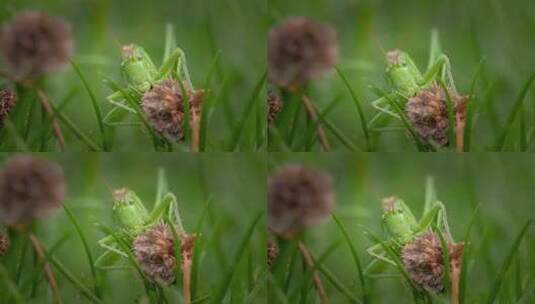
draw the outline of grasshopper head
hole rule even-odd
[[[386,53],[386,74],[389,82],[404,95],[411,97],[417,92],[419,91],[419,84],[423,82],[423,77],[416,65],[408,54],[398,49]]]
[[[390,197],[383,199],[382,203],[383,213],[382,220],[383,218],[383,224],[389,234],[394,238],[401,241],[403,243],[409,240],[412,236],[415,231],[414,226],[415,225],[414,220],[411,215],[407,213],[405,203],[400,199],[396,197]]]
[[[156,77],[157,73],[157,69],[147,53],[142,47],[134,44],[130,44],[122,47],[122,63],[121,65],[123,74],[128,81],[138,89],[142,91],[148,89]]]
[[[148,213],[138,196],[132,191],[126,188],[120,188],[122,189],[115,190],[113,194],[113,204],[112,208],[114,217],[120,225],[128,231],[133,232],[138,232],[142,230],[148,218]]]

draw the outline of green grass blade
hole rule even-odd
[[[489,290],[490,290],[490,294],[485,302],[491,304],[495,302],[503,282],[506,281],[505,277],[510,265],[516,254],[520,246],[522,240],[533,220],[528,220],[519,233],[515,239],[508,254],[505,259],[500,269],[492,286]]]
[[[263,212],[258,214],[250,225],[238,246],[233,260],[231,266],[228,270],[223,279],[222,283],[215,293],[214,297],[211,301],[215,304],[219,304],[222,303],[225,296],[231,283],[234,271],[241,260],[244,252],[249,242],[258,223],[263,216]]]
[[[336,216],[335,214],[331,214],[332,217],[343,235],[345,240],[349,247],[354,261],[357,268],[359,281],[360,281],[363,294],[362,295],[362,303],[368,303],[368,294],[367,287],[365,281],[363,272],[362,265],[358,256],[357,251],[350,238],[348,233],[344,226]]]
[[[448,141],[450,145],[455,145],[455,142],[456,138],[454,130],[455,130],[456,123],[454,109],[455,106],[452,101],[450,92],[446,84],[443,79],[439,79],[439,83],[445,93],[446,99],[446,104],[448,120],[448,131],[447,129],[448,137]]]
[[[1,280],[0,281],[4,282],[7,286],[10,293],[11,293],[11,297],[15,299],[15,303],[25,303],[25,302],[23,298],[19,291],[17,286],[14,282],[9,279],[9,275],[7,270],[1,262],[0,265],[0,276]]]
[[[94,266],[94,262],[87,240],[76,218],[70,209],[66,204],[63,204],[63,208],[71,222],[74,226],[80,238],[89,263],[91,272],[93,278],[94,286],[94,290],[97,297],[100,297],[99,282],[96,270]]]
[[[325,267],[322,265],[316,265],[319,270],[329,281],[337,290],[346,296],[350,303],[361,303],[351,292],[345,285],[338,280],[334,274]]]
[[[233,129],[230,140],[227,147],[226,151],[235,151],[238,145],[242,132],[244,129],[245,123],[248,118],[255,107],[254,106],[257,101],[258,97],[264,86],[264,83],[267,77],[267,73],[263,73],[256,85],[250,98],[246,104],[244,109],[239,119]]]
[[[510,130],[517,115],[520,111],[522,107],[523,101],[525,98],[531,85],[535,79],[535,74],[532,74],[528,79],[517,97],[509,114],[502,130],[498,137],[494,146],[494,151],[502,151],[504,147],[506,138]]]
[[[85,77],[79,67],[75,62],[71,60],[71,64],[74,69],[81,80],[84,86],[88,93],[94,109],[102,139],[102,146],[104,151],[108,151],[109,149],[106,137],[105,129],[103,119],[102,112],[98,103],[95,95],[93,91],[90,87]]]
[[[342,133],[342,131],[337,128],[333,123],[329,121],[318,112],[317,114],[318,116],[318,121],[319,121],[334,135],[343,143],[343,145],[349,149],[354,152],[361,151],[361,149],[350,140],[347,136]]]
[[[459,289],[459,303],[461,304],[465,303],[466,295],[466,288],[468,267],[468,263],[471,252],[471,245],[470,241],[471,237],[471,232],[476,221],[480,205],[477,205],[474,210],[465,233],[464,240],[464,244],[465,246],[463,250],[461,272],[460,276]]]
[[[370,143],[370,139],[369,132],[366,119],[363,111],[361,101],[357,98],[356,94],[353,89],[350,85],[349,82],[339,67],[335,67],[338,74],[344,83],[350,93],[352,99],[357,109],[361,124],[362,129],[365,137],[366,143],[366,150],[368,151],[372,151],[372,148]]]
[[[476,108],[475,102],[476,102],[475,94],[475,90],[476,84],[480,77],[484,67],[485,59],[483,58],[480,62],[477,69],[475,74],[473,77],[466,110],[464,134],[464,151],[466,152],[470,151],[471,147],[471,139],[473,123],[472,124]]]

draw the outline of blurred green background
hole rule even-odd
[[[461,93],[468,94],[480,62],[484,57],[485,61],[475,88],[475,101],[477,112],[472,134],[472,150],[479,151],[492,149],[499,132],[504,129],[506,116],[511,112],[515,99],[529,76],[535,72],[535,41],[532,36],[535,31],[535,2],[526,0],[468,0],[408,0],[404,1],[388,0],[312,0],[300,1],[268,0],[271,24],[278,24],[290,16],[309,16],[334,27],[338,33],[340,52],[339,67],[346,76],[364,107],[366,119],[370,120],[375,111],[369,103],[377,98],[367,86],[372,85],[389,90],[384,78],[384,52],[398,48],[408,52],[421,70],[426,68],[429,54],[430,32],[434,27],[440,31],[443,52],[449,56],[453,69],[453,74],[457,88]],[[308,89],[318,108],[323,110],[334,104],[327,116],[328,120],[338,127],[352,142],[365,149],[364,137],[355,105],[347,89],[336,73],[332,72],[328,77],[312,82]],[[519,150],[520,116],[524,117],[528,150],[534,149],[531,143],[535,117],[535,88],[531,88],[524,102],[524,106],[510,130],[504,150]],[[381,151],[415,151],[415,145],[405,132],[372,133],[375,149]],[[346,149],[331,132],[327,131],[335,149]],[[401,126],[399,121],[389,126]],[[312,150],[320,150],[317,143]],[[279,146],[271,149],[281,151]]]
[[[169,23],[174,25],[177,44],[185,51],[193,84],[196,89],[206,89],[213,98],[209,101],[214,105],[210,113],[206,151],[226,151],[232,133],[246,109],[255,87],[265,71],[265,34],[268,24],[266,3],[261,0],[246,1],[238,0],[219,1],[215,0],[190,1],[184,0],[162,0],[154,1],[132,0],[46,0],[42,1],[28,0],[0,0],[0,25],[22,10],[42,10],[52,15],[63,18],[73,25],[75,44],[74,61],[79,64],[96,96],[104,114],[112,107],[105,99],[112,91],[103,84],[103,76],[122,82],[120,75],[120,46],[135,43],[144,47],[159,67],[163,56],[165,39],[165,26]],[[70,67],[62,73],[56,73],[46,78],[46,91],[56,105],[69,95],[74,93],[63,113],[76,123],[80,129],[99,143],[99,129],[89,97],[76,73]],[[152,146],[148,132],[140,127],[109,129],[113,151],[152,151]],[[240,129],[244,131],[236,150],[255,151],[261,144],[258,134],[256,116],[264,117],[264,107],[252,107]],[[67,128],[66,133],[67,151],[88,150]],[[220,56],[214,69],[210,69],[218,52]],[[210,73],[211,77],[209,87],[203,87]],[[54,149],[50,143],[48,149]]]
[[[403,199],[411,208],[418,218],[421,214],[424,202],[426,176],[434,176],[438,197],[446,206],[451,232],[456,242],[463,240],[471,218],[478,203],[479,208],[472,231],[471,254],[467,276],[467,303],[483,303],[515,238],[528,219],[532,219],[535,213],[534,199],[535,195],[535,159],[531,154],[505,153],[472,153],[463,155],[415,153],[272,153],[270,157],[270,170],[282,164],[294,163],[303,164],[324,170],[333,177],[337,195],[335,213],[348,231],[363,265],[367,265],[372,259],[364,250],[373,244],[363,235],[364,228],[386,238],[381,227],[381,198],[395,195]],[[306,240],[316,258],[322,256],[330,246],[336,246],[322,264],[355,295],[362,295],[357,270],[348,246],[333,220],[329,218],[327,222],[307,230]],[[535,227],[531,226],[520,248],[518,256],[504,279],[498,303],[513,303],[514,277],[518,276],[523,291],[529,295],[524,303],[532,303],[535,299],[533,292],[535,276],[535,262],[532,257],[535,247]],[[369,303],[413,303],[410,287],[404,286],[400,277],[387,278],[365,278],[372,291]],[[323,280],[332,303],[346,303],[347,299],[323,276]],[[396,269],[386,266],[381,273],[396,274]]]
[[[73,212],[80,223],[87,239],[94,259],[104,251],[95,243],[104,235],[94,224],[98,222],[113,227],[110,189],[127,187],[135,191],[150,210],[156,195],[156,177],[159,166],[165,169],[170,189],[177,197],[184,226],[187,232],[200,234],[199,245],[200,253],[197,288],[192,299],[203,298],[205,304],[226,279],[226,274],[230,269],[233,274],[225,302],[230,303],[265,303],[265,250],[266,232],[263,218],[258,223],[239,263],[231,269],[233,260],[247,229],[257,215],[265,210],[265,162],[260,155],[242,154],[209,153],[200,155],[191,154],[151,153],[108,154],[84,153],[80,154],[67,153],[63,154],[39,154],[38,156],[56,161],[63,167],[68,186],[68,196],[65,203]],[[88,262],[79,236],[63,210],[59,210],[51,217],[36,222],[36,233],[48,250],[58,245],[54,255],[89,288],[93,286]],[[137,273],[133,270],[100,273],[102,279],[101,286],[104,303],[132,303],[143,294],[143,284]],[[18,287],[30,303],[51,303],[46,282],[41,280],[34,295],[30,298],[33,275],[42,273],[41,268],[32,266],[32,254],[27,254]],[[64,303],[88,303],[65,277],[55,269]],[[21,248],[20,240],[12,233],[13,244],[7,255],[0,260],[9,271],[10,280],[15,280],[15,271]],[[181,303],[176,294],[179,287],[166,288],[169,303]],[[6,280],[0,280],[0,303],[6,303]],[[8,155],[2,154],[2,162]],[[202,221],[201,230],[196,229]]]

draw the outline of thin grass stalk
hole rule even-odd
[[[325,132],[321,124],[317,124],[316,126],[316,130],[318,137],[319,140],[324,151],[325,152],[330,152],[331,148],[329,143]],[[314,122],[318,120],[318,116],[311,99],[306,95],[304,93],[302,99],[306,109],[309,116]]]
[[[48,98],[42,89],[36,89],[37,95],[38,95],[38,99],[40,102],[43,108],[44,109],[51,120],[54,132],[54,134],[56,138],[61,151],[64,151],[65,145],[63,133],[57,120],[54,116],[54,112],[51,106]]]
[[[298,244],[298,247],[306,264],[313,272],[313,278],[317,293],[320,298],[321,304],[328,304],[329,302],[325,289],[318,272],[315,268],[315,264],[308,249],[304,243],[300,241]]]
[[[53,295],[54,299],[54,303],[61,304],[62,300],[59,291],[56,279],[49,265],[46,261],[44,252],[39,240],[33,233],[28,233],[27,235],[39,259],[41,264],[43,264],[43,270]]]

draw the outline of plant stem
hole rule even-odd
[[[65,146],[64,139],[62,132],[56,117],[55,118],[54,112],[46,95],[43,90],[37,88],[36,90],[38,97],[39,100],[43,108],[46,112],[50,119],[52,119],[52,123],[54,132],[56,138],[61,151],[64,151]]]
[[[183,270],[182,268],[183,276],[182,284],[183,290],[183,295],[185,304],[191,304],[191,276],[192,260],[187,258],[183,260]]]
[[[325,152],[329,152],[331,149],[325,132],[321,124],[317,122],[316,128],[316,132],[317,134],[323,149]],[[318,120],[318,116],[316,111],[311,100],[307,95],[303,94],[303,98],[302,99],[309,117],[315,122]]]
[[[322,304],[328,304],[329,302],[322,282],[318,272],[317,271],[314,267],[314,262],[309,251],[304,243],[300,241],[298,244],[299,249],[308,268],[309,267],[313,272],[313,278],[316,289],[319,296]]]
[[[202,111],[201,110],[201,115],[197,115],[196,111],[194,109],[190,112],[191,118],[191,152],[199,152],[200,134],[200,124],[202,115]],[[198,106],[202,107],[202,104]]]
[[[31,232],[27,234],[27,235],[34,249],[40,260],[43,265],[43,270],[52,292],[54,298],[54,302],[58,304],[62,303],[61,297],[59,292],[57,282],[53,273],[49,266],[48,262],[46,262],[45,255],[42,247],[37,237]]]

